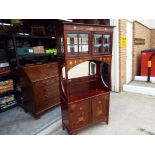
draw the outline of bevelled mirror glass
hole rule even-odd
[[[62,77],[65,81],[66,78],[65,67],[63,67],[62,70]]]
[[[85,76],[94,75],[96,74],[96,64],[88,61],[81,63],[77,65],[68,71],[68,79],[76,78]]]
[[[112,87],[110,85],[110,66],[106,63],[101,63],[101,78],[104,85],[108,88]]]

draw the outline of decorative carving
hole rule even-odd
[[[81,122],[85,121],[84,120],[84,118],[85,117],[82,116],[78,117],[78,123]]]

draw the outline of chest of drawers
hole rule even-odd
[[[25,111],[32,113],[35,117],[35,118],[39,118],[42,113],[43,113],[54,106],[59,104],[59,87],[58,70],[57,63],[48,63],[50,64],[32,65],[34,66],[21,67],[19,70],[21,77],[20,82],[21,80],[21,84],[23,99],[23,106]]]

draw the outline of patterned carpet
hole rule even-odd
[[[36,120],[31,114],[27,113],[25,113],[23,109],[20,107],[16,107],[12,109],[2,113],[0,113],[0,135],[34,135],[38,133],[60,119],[61,119],[61,113],[60,106],[58,106],[47,112],[43,115],[41,117],[39,120]]]

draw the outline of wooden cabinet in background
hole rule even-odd
[[[59,98],[60,98],[59,93],[59,87],[58,72],[58,68],[57,63],[50,63],[46,64],[42,64],[29,66],[19,68],[19,70],[21,77],[20,82],[21,80],[21,85],[23,98],[23,102],[24,110],[31,113],[36,117],[34,118],[39,118],[42,113],[43,113],[54,106],[59,104],[60,103]]]

